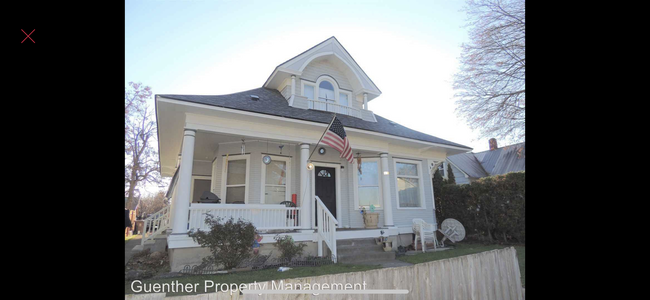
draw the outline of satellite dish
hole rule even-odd
[[[443,247],[445,239],[449,239],[453,243],[459,242],[464,239],[465,235],[465,229],[463,225],[457,220],[452,218],[449,218],[444,220],[441,224],[439,231],[444,235],[444,237],[441,242]]]

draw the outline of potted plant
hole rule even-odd
[[[370,205],[370,212],[366,211],[363,207],[360,207],[363,216],[365,228],[378,228],[377,223],[378,225],[379,213],[374,212],[374,205]]]

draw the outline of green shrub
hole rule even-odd
[[[253,224],[247,221],[239,220],[235,222],[232,217],[224,222],[222,222],[223,218],[218,217],[216,218],[208,213],[204,222],[210,227],[210,231],[204,231],[190,232],[188,235],[196,242],[202,246],[210,248],[211,256],[203,258],[203,267],[212,264],[216,266],[223,265],[224,269],[231,269],[236,267],[243,261],[251,257],[252,253],[252,247],[255,237],[256,230]]]
[[[287,235],[283,236],[277,235],[273,238],[276,240],[276,246],[281,253],[279,258],[289,261],[291,261],[294,257],[298,257],[302,256],[303,250],[307,245],[304,243],[300,243],[296,244],[291,236]]]
[[[514,241],[525,242],[525,172],[518,172],[502,175],[486,177],[465,185],[439,185],[435,191],[437,220],[440,222],[447,218],[453,218],[458,220],[465,226],[467,234],[477,234],[486,238],[491,241],[495,239],[505,242]]]

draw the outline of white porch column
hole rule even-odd
[[[388,157],[387,153],[381,153],[380,155],[382,175],[382,187],[384,211],[384,226],[389,227],[393,227],[394,225],[392,211],[391,195],[390,182],[389,170]]]
[[[174,219],[172,225],[172,234],[187,234],[189,205],[190,205],[191,182],[194,147],[196,130],[192,129],[185,129],[182,146],[181,163],[177,182],[175,202],[173,206],[174,214]]]
[[[363,108],[366,110],[368,110],[367,95],[367,93],[364,93],[363,104]]]
[[[291,78],[292,85],[291,86],[291,94],[292,96],[295,95],[296,85],[295,75],[292,75]]]
[[[300,195],[299,195],[301,211],[301,227],[311,230],[312,224],[311,216],[313,215],[311,207],[311,203],[314,201],[311,198],[311,193],[309,193],[309,180],[310,172],[307,168],[309,153],[309,144],[303,143],[300,146],[300,177],[301,181],[300,186]]]

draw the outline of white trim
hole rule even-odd
[[[341,164],[331,163],[316,162],[312,161],[315,170],[311,172],[311,198],[313,202],[315,198],[315,183],[316,175],[315,169],[317,166],[324,167],[333,168],[335,169],[336,201],[336,221],[338,222],[337,227],[342,227],[341,212],[341,185],[340,180],[341,174],[340,170]],[[315,214],[315,205],[312,205],[311,217],[312,223],[312,228],[314,228],[315,219],[313,217]]]
[[[305,85],[308,85],[313,87],[314,89],[314,99],[311,100],[316,100],[317,90],[317,85],[309,81],[308,81],[301,79],[301,96],[306,98],[308,99],[310,98],[307,98],[304,92],[305,90]]]
[[[393,169],[395,181],[395,194],[397,202],[397,209],[409,210],[419,210],[426,209],[426,204],[423,185],[424,185],[424,179],[422,171],[422,160],[415,160],[396,158],[393,157]],[[419,180],[420,196],[420,207],[401,207],[399,199],[399,188],[397,180],[398,176],[408,178],[416,178]],[[396,164],[401,163],[415,164],[418,172],[418,176],[412,176],[398,175]]]
[[[190,202],[191,204],[194,198],[194,181],[197,179],[206,180],[210,180],[211,182],[211,187],[212,185],[212,178],[211,176],[203,175],[192,175],[191,179],[192,178],[190,190]]]
[[[375,208],[375,210],[384,210],[383,195],[382,177],[381,164],[380,158],[362,158],[362,164],[365,162],[377,162],[377,180],[378,180],[377,184],[379,188],[379,202],[381,206],[380,208]],[[354,163],[352,169],[353,176],[353,180],[354,208],[355,211],[360,211],[359,207],[358,188],[359,187],[358,182],[358,166]]]
[[[352,107],[354,106],[350,105],[352,100],[352,93],[342,89],[339,89],[339,93],[336,95],[338,100],[336,101],[339,101],[339,105],[343,105],[340,102],[340,95],[341,93],[346,94],[348,99],[347,100],[348,102],[346,106],[348,107]]]
[[[333,86],[334,90],[334,100],[336,104],[339,104],[339,91],[340,89],[336,80],[332,77],[328,75],[320,75],[316,81],[315,95],[315,99],[313,100],[323,101],[319,98],[320,94],[320,83],[324,81],[328,82]]]
[[[289,122],[326,128],[328,124],[319,123],[314,121],[301,120],[259,113],[251,112],[196,103],[160,97],[166,100],[157,100],[164,102],[180,105],[196,107],[199,108],[238,114]],[[448,145],[424,141],[387,134],[349,127],[347,127],[345,132],[354,132],[377,136],[397,140],[419,143],[425,145],[432,145],[438,147],[452,149],[467,151],[470,151],[474,148],[464,148]],[[213,130],[204,126],[197,126],[198,124],[186,124],[187,129],[188,128],[213,132]],[[294,139],[294,142],[311,142],[315,143],[319,140],[317,138],[312,140],[303,138],[302,140]],[[387,149],[373,149],[373,151],[383,151],[387,152]],[[263,138],[274,138],[270,136],[260,136]],[[289,140],[288,138],[283,136],[283,139]],[[238,132],[234,134],[245,134]],[[188,113],[197,115],[196,113]],[[230,132],[222,132],[226,134]],[[363,149],[367,151],[371,149]]]
[[[233,160],[246,160],[246,168],[245,191],[245,197],[244,201],[247,205],[249,201],[249,193],[250,161],[250,154],[245,154],[243,155],[223,156],[222,161],[222,179],[221,185],[222,203],[224,204],[228,203],[226,202],[227,190],[226,192],[227,175],[227,162]],[[241,186],[240,184],[236,186]]]
[[[291,170],[292,170],[291,163],[292,157],[288,157],[280,156],[269,155],[273,160],[282,161],[286,162],[286,166],[285,183],[286,181],[285,187],[286,191],[285,196],[285,201],[291,201],[291,181],[292,183]],[[265,189],[266,185],[265,181],[266,177],[266,165],[262,160],[261,165],[262,165],[261,172],[261,192],[260,203],[265,205]]]

